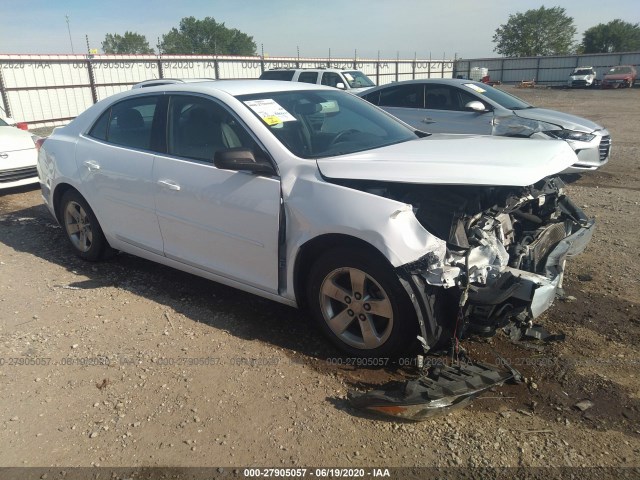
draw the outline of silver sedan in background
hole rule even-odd
[[[515,137],[561,139],[568,141],[579,160],[562,173],[579,173],[595,170],[608,163],[612,141],[609,133],[604,127],[584,118],[552,110],[536,107],[515,96],[485,84],[464,79],[427,79],[398,82],[373,88],[358,95],[417,129],[433,133],[452,133],[494,135]]]

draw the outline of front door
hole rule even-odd
[[[278,178],[218,169],[212,164],[216,150],[243,147],[261,150],[237,119],[218,103],[209,98],[187,95],[174,95],[169,100],[167,134],[167,154],[159,155],[155,158],[153,177],[155,185],[156,212],[164,241],[164,252],[168,258],[274,293],[278,292],[278,238],[280,203],[280,182]]]

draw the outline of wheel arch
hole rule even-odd
[[[52,204],[55,213],[56,219],[60,225],[62,224],[63,218],[62,220],[60,209],[61,205],[61,201],[66,192],[70,190],[74,190],[75,191],[84,198],[84,196],[72,185],[68,183],[59,183],[55,188],[53,193]]]
[[[306,307],[306,299],[305,290],[309,272],[315,260],[325,252],[334,248],[341,247],[363,249],[369,252],[391,269],[395,268],[393,266],[380,250],[371,244],[359,238],[344,234],[324,234],[309,240],[300,247],[296,256],[293,273],[294,293],[297,304],[300,308]]]

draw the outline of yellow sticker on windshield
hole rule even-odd
[[[467,84],[462,84],[465,86],[479,93],[485,93],[486,91],[486,90],[475,84],[469,83]]]
[[[282,123],[282,120],[276,116],[268,116],[262,118],[264,122],[268,125],[274,125]]]

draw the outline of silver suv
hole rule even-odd
[[[259,79],[264,80],[275,80],[299,82],[329,86],[349,91],[351,93],[359,93],[375,86],[374,82],[362,72],[358,70],[349,70],[325,68],[320,68],[316,69],[274,69],[268,70],[262,73]]]

